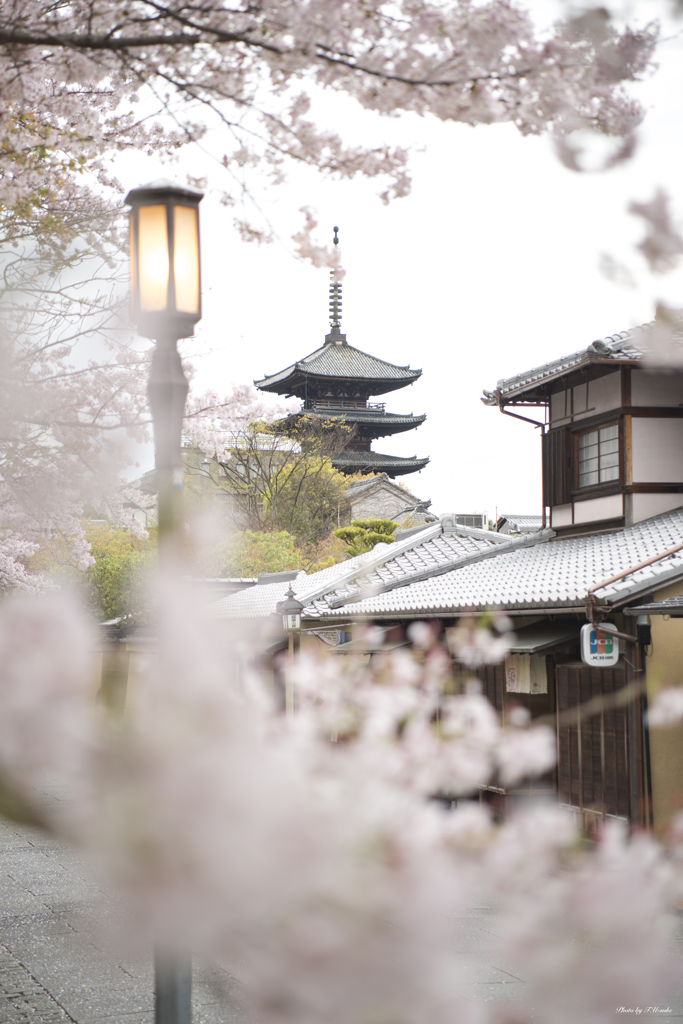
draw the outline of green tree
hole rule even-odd
[[[394,543],[393,535],[398,526],[397,522],[387,519],[368,519],[366,520],[353,520],[350,526],[343,527],[334,531],[334,536],[342,540],[346,547],[348,557],[353,557],[371,550],[377,543]]]
[[[81,525],[95,563],[83,572],[78,566],[70,547],[61,537],[47,538],[29,562],[30,571],[41,573],[58,585],[77,590],[96,616],[105,620],[120,618],[142,625],[149,618],[149,600],[147,594],[147,580],[154,563],[156,551],[156,529],[152,528],[146,538],[137,537],[124,528],[107,521],[83,520]]]
[[[203,575],[214,577],[256,577],[262,572],[278,572],[301,568],[301,553],[296,546],[293,536],[286,531],[266,532],[261,533],[248,530],[235,534],[212,549],[201,559],[200,568]]]
[[[97,560],[95,564],[85,571],[90,588],[91,602],[95,610],[104,620],[125,619],[132,625],[143,625],[149,622],[151,615],[151,605],[149,587],[150,574],[156,559],[155,552],[129,550],[116,554],[109,554]]]
[[[259,422],[235,431],[229,449],[230,459],[198,462],[196,468],[189,458],[186,487],[190,503],[202,504],[222,497],[224,513],[238,529],[261,533],[290,533],[297,545],[309,551],[315,549],[336,527],[349,520],[349,508],[346,493],[350,482],[348,477],[334,468],[331,458],[346,447],[353,430],[341,420],[323,421],[307,416],[298,416],[272,425]]]
[[[155,551],[157,546],[156,527],[149,528],[147,537],[137,537],[128,530],[115,524],[95,520],[91,520],[86,523],[84,531],[86,540],[90,543],[91,553],[97,560],[114,555],[122,555],[132,552],[150,552]]]

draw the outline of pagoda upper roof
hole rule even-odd
[[[415,381],[422,373],[422,369],[412,369],[408,366],[399,366],[373,356],[348,344],[344,335],[333,330],[326,338],[323,346],[279,372],[254,381],[255,386],[262,390],[282,394],[296,394],[301,387],[312,380],[329,381],[340,381],[347,380],[366,384],[368,393],[374,395],[401,388]]]

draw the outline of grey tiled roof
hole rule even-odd
[[[213,617],[235,617],[249,619],[266,617],[275,612],[277,603],[284,600],[290,585],[290,581],[282,581],[274,583],[258,585],[218,600],[209,606],[209,614]],[[306,580],[307,574],[302,570],[291,583],[293,591],[297,593],[302,578]],[[230,614],[235,598],[239,598],[237,604],[240,614],[236,616]]]
[[[309,604],[305,611],[324,615],[328,608],[337,607],[356,601],[373,592],[405,587],[412,580],[433,573],[442,573],[455,564],[462,563],[467,559],[497,550],[501,546],[496,533],[489,538],[482,536],[486,531],[476,531],[444,534],[441,524],[438,520],[434,527],[421,531],[410,538],[410,543],[403,543],[393,557],[391,547],[380,565],[359,570],[352,579]],[[345,611],[355,612],[356,603]],[[514,542],[506,540],[505,547],[509,546]]]
[[[457,613],[462,610],[496,608],[509,610],[582,607],[590,589],[605,580],[683,542],[683,508],[614,532],[538,543],[539,534],[509,542],[509,547],[499,547],[496,552],[484,552],[478,558],[449,571],[355,602],[352,607],[324,607],[319,602],[313,610],[328,620],[349,615],[370,617]],[[598,590],[596,595],[599,602],[620,605],[683,577],[683,550]]]
[[[333,457],[334,466],[347,466],[354,467],[369,466],[371,471],[376,471],[383,467],[389,467],[389,472],[394,468],[408,467],[421,468],[429,463],[429,458],[420,459],[415,456],[411,458],[402,458],[397,456],[385,455],[372,451],[351,451],[347,450]]]
[[[657,602],[652,602],[637,606],[630,609],[633,612],[640,614],[669,614],[675,617],[683,617],[683,595],[675,597],[670,598]]]
[[[540,530],[542,527],[542,515],[525,515],[505,514],[501,513],[498,518],[499,528],[499,532],[527,534]]]
[[[497,406],[499,399],[506,402],[520,396],[526,391],[546,383],[570,370],[600,359],[612,359],[617,367],[619,362],[642,359],[648,347],[647,335],[657,324],[653,321],[593,342],[586,348],[509,378],[500,379],[493,391],[484,391],[484,397],[480,400],[487,405]],[[679,328],[675,335],[683,329],[683,319]]]
[[[263,618],[275,613],[277,604],[284,599],[290,583],[285,581],[275,583],[260,585],[223,598],[210,605],[209,612],[214,618]],[[371,558],[373,553],[369,552],[309,575],[301,569],[292,583],[292,588],[296,597],[300,598],[308,594],[332,589],[339,578],[355,571]]]
[[[329,626],[358,617],[372,618],[456,614],[464,610],[497,608],[515,610],[583,608],[589,590],[605,580],[683,542],[683,508],[611,533],[558,540],[551,530],[519,538],[459,526],[448,516],[390,545],[379,544],[370,552],[308,576],[300,572],[292,587],[305,607],[305,616],[309,621],[317,619]],[[673,581],[683,580],[683,550],[633,573],[597,591],[598,603],[619,605],[638,600]],[[213,603],[211,613],[220,618],[261,618],[273,613],[289,584],[281,583],[251,588]]]
[[[541,515],[537,515],[521,514],[523,515],[513,514],[499,513],[499,519],[503,518],[509,522],[514,522],[521,526],[535,526],[540,528],[542,520]]]
[[[408,537],[392,544],[378,544],[369,552],[310,575],[300,572],[292,586],[298,599],[312,608],[325,597],[358,596],[362,588],[403,584],[418,574],[443,570],[459,560],[500,547],[508,547],[524,543],[487,531],[457,526],[449,516],[417,530]],[[278,583],[254,588],[223,599],[211,605],[211,613],[217,617],[236,618],[250,618],[266,616],[274,612],[277,602],[283,599],[288,583]],[[247,598],[255,591],[259,592],[256,598]]]
[[[278,373],[253,381],[260,389],[279,391],[277,385],[298,373],[309,375],[370,380],[400,380],[408,383],[417,379],[423,370],[393,364],[373,356],[348,344],[328,343]]]

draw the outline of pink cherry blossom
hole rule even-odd
[[[683,719],[683,687],[664,687],[659,692],[649,708],[648,715],[648,721],[651,726],[658,727],[672,725]]]

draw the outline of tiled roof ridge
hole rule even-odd
[[[364,575],[379,567],[386,561],[399,555],[415,546],[412,537],[392,544],[377,544],[373,549],[373,553],[381,548],[376,557],[371,558],[360,566],[357,565],[347,573],[334,578],[334,586],[326,585],[318,586],[309,591],[303,591],[296,596],[305,606],[322,597],[331,590],[350,582],[358,575]],[[442,532],[442,525],[440,520],[430,528],[425,530],[420,542],[439,536]]]
[[[494,544],[507,544],[509,541],[509,537],[500,533],[486,529],[462,525],[457,523],[456,516],[452,513],[440,515],[440,520],[444,527],[444,533],[447,535],[452,534],[465,537],[473,537],[479,539],[487,540]]]
[[[449,561],[424,569],[420,569],[396,579],[384,581],[370,588],[345,597],[334,598],[328,602],[330,608],[336,608],[351,604],[433,577],[438,576],[473,563],[481,561],[522,548],[530,547],[552,540],[557,534],[549,529],[519,538],[513,538],[497,544],[489,549],[457,556]],[[472,531],[482,534],[489,531]]]

